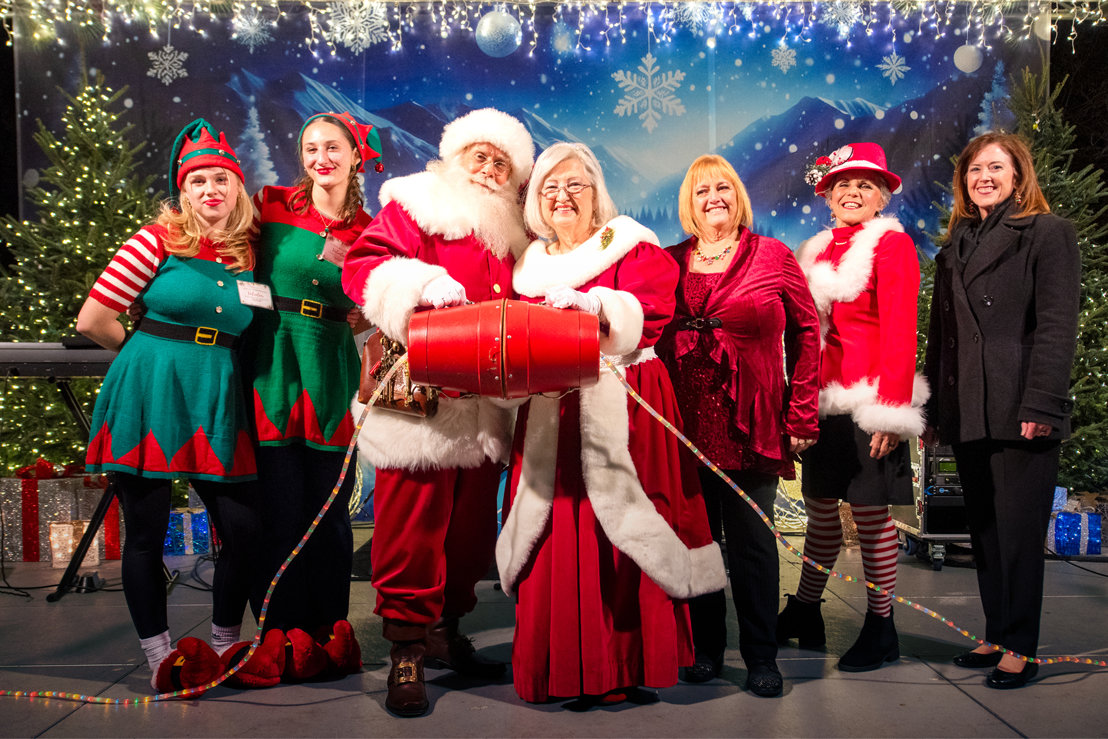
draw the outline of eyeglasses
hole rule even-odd
[[[558,197],[558,193],[563,189],[570,196],[575,196],[580,194],[583,190],[593,186],[589,184],[578,182],[571,182],[559,185],[548,184],[539,191],[543,198],[550,200],[554,200]]]
[[[479,170],[491,164],[493,172],[502,176],[508,174],[511,169],[510,163],[502,159],[497,159],[490,156],[483,151],[476,150],[471,153],[471,159],[477,166]]]

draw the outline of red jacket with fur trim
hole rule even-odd
[[[929,394],[925,380],[915,372],[917,308],[920,272],[914,245],[895,218],[876,218],[858,226],[824,230],[800,246],[796,257],[807,278],[820,317],[821,349],[819,416],[850,413],[859,427],[870,433],[881,431],[907,436],[922,434],[924,423],[922,407]]]

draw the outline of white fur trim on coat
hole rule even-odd
[[[717,543],[689,550],[643,491],[628,449],[629,425],[625,393],[617,377],[603,372],[598,385],[581,390],[581,463],[587,494],[597,519],[612,545],[632,559],[669,597],[684,599],[723,588],[727,581],[720,550]],[[511,594],[549,520],[554,488],[555,465],[557,457],[557,400],[533,397],[528,419],[524,465],[513,506],[497,543],[497,559],[504,591]]]
[[[477,143],[491,143],[509,156],[512,166],[511,180],[518,185],[527,180],[534,162],[534,141],[526,128],[517,118],[496,109],[485,108],[473,111],[447,124],[444,128],[439,150],[442,159],[447,160],[471,145]]]
[[[436,235],[448,240],[461,239],[478,232],[485,223],[486,213],[473,206],[473,200],[458,197],[456,186],[435,172],[426,171],[387,180],[380,189],[379,198],[382,207],[395,200],[415,222],[422,232],[431,235]],[[500,219],[506,221],[500,224],[503,238],[514,255],[519,253],[530,243],[520,212],[517,220]]]
[[[563,285],[577,287],[596,277],[615,264],[640,243],[646,242],[659,246],[659,240],[654,232],[626,216],[617,216],[570,252],[550,255],[546,250],[546,243],[540,240],[531,243],[515,265],[513,276],[513,287],[518,293],[531,297],[543,297],[550,288]],[[609,227],[612,231],[612,237],[608,247],[603,246],[604,234]]]
[[[438,411],[432,418],[421,418],[385,410],[371,409],[359,434],[358,447],[360,456],[375,467],[397,469],[419,470],[458,467],[463,468],[477,467],[487,459],[506,463],[511,443],[514,409],[502,407],[482,398],[451,398],[440,396]],[[359,418],[364,407],[355,397],[352,403],[354,417]]]
[[[926,379],[917,373],[914,378],[912,399],[909,405],[893,405],[881,402],[878,397],[876,385],[866,379],[845,387],[834,381],[819,392],[819,416],[824,417],[849,413],[856,424],[866,433],[891,432],[903,437],[922,435],[925,425],[923,406],[931,394]]]
[[[826,318],[835,302],[851,302],[859,296],[866,286],[872,274],[874,256],[877,244],[884,234],[890,231],[905,232],[902,226],[894,217],[870,219],[852,238],[850,247],[842,256],[837,265],[828,261],[816,261],[831,243],[833,236],[832,229],[826,229],[804,242],[798,249],[796,255],[798,263],[806,277],[821,320],[821,330],[826,333],[827,323]]]
[[[590,295],[596,295],[601,301],[601,316],[608,330],[606,335],[602,330],[600,337],[600,350],[603,354],[611,356],[622,356],[635,350],[641,340],[644,322],[644,311],[638,299],[630,292],[615,290],[601,286],[597,286],[588,291]]]
[[[432,280],[447,273],[446,268],[414,259],[395,257],[385,261],[373,269],[363,291],[363,313],[370,322],[377,326],[390,338],[407,346],[409,323],[425,288]]]

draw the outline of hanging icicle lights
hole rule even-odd
[[[157,38],[169,28],[207,35],[206,26],[231,21],[236,33],[267,33],[281,23],[304,19],[309,29],[304,43],[314,50],[335,53],[342,47],[357,53],[385,37],[395,51],[402,48],[404,39],[417,25],[434,24],[444,39],[456,33],[472,34],[479,18],[495,9],[516,16],[531,50],[537,45],[536,14],[550,15],[576,31],[575,48],[587,50],[598,43],[626,42],[624,22],[645,17],[650,34],[660,43],[672,41],[680,28],[689,28],[709,40],[734,33],[757,34],[767,23],[784,23],[790,36],[801,39],[817,26],[837,28],[845,35],[890,30],[895,19],[916,24],[921,35],[943,36],[956,31],[970,38],[984,39],[986,28],[1002,37],[1056,39],[1058,20],[1073,20],[1070,41],[1079,28],[1105,24],[1105,0],[1073,0],[1054,2],[1014,2],[1010,0],[891,0],[884,2],[853,0],[750,2],[714,2],[702,0],[669,0],[665,2],[480,2],[399,0],[131,0],[0,0],[0,8],[11,43],[13,38],[48,43],[56,40],[66,27],[99,33],[107,43],[120,22],[131,27],[142,24]]]

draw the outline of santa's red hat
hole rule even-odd
[[[534,143],[530,134],[523,124],[513,116],[491,108],[486,108],[473,111],[451,122],[444,128],[439,150],[442,159],[448,160],[475,143],[490,143],[505,153],[511,161],[512,169],[511,178],[514,183],[524,182],[529,175],[534,162]]]

